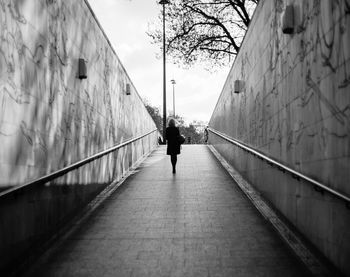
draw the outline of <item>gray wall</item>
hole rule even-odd
[[[15,1],[6,0],[0,2],[0,35],[1,39],[0,52],[0,103],[1,107],[0,114],[0,186],[11,186],[18,185],[63,167],[125,140],[154,129],[155,125],[145,108],[123,66],[114,52],[86,3],[82,0],[61,0],[49,1],[43,0],[31,1],[27,0]],[[78,58],[87,59],[88,78],[84,81],[77,78]],[[96,181],[106,181],[104,173],[109,171],[109,167],[115,167],[113,163],[106,166],[104,171],[95,176]],[[125,95],[125,85],[131,83],[131,96]]]
[[[349,1],[315,0],[306,1],[298,0],[285,1],[277,0],[261,0],[256,10],[240,51],[228,76],[210,121],[209,126],[236,139],[240,140],[280,162],[349,196],[350,188],[348,181],[350,177],[350,24]],[[233,165],[307,238],[342,271],[350,275],[350,210],[345,207],[344,203],[328,195],[317,192],[308,184],[296,180],[240,150],[214,135],[210,133],[210,141],[221,154]],[[295,35],[283,34],[281,30],[281,18],[287,3],[295,6]],[[234,93],[234,83],[237,79],[245,81],[244,90],[239,94]]]
[[[156,127],[125,70],[86,2],[82,0],[1,0],[0,6],[0,189],[22,185],[131,138],[139,136],[155,129]],[[0,252],[8,254],[0,260],[0,268],[13,261],[42,237],[48,236],[78,209],[82,207],[111,181],[120,179],[127,169],[157,145],[157,132],[43,186],[23,189],[0,199]],[[77,78],[78,62],[79,57],[87,60],[87,79],[81,80]],[[131,96],[125,93],[126,83],[131,85]]]

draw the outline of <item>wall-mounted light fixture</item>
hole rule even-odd
[[[131,90],[130,85],[128,82],[126,85],[126,95],[130,95],[131,94]]]
[[[237,94],[243,91],[244,89],[244,81],[240,80],[235,80],[234,83],[234,93],[238,93]]]
[[[293,5],[287,5],[285,9],[285,11],[282,17],[282,32],[285,34],[293,34],[294,32],[294,9]]]
[[[79,57],[78,64],[78,78],[81,79],[86,79],[87,77],[87,72],[86,61],[84,59],[80,58]]]

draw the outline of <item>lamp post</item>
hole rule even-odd
[[[167,114],[166,107],[166,54],[165,43],[166,45],[165,36],[165,5],[170,3],[169,0],[160,0],[159,4],[163,5],[163,143],[165,144],[166,124],[166,118]]]
[[[176,82],[173,78],[171,81],[171,82],[173,86],[173,117],[175,118],[176,113],[175,112],[175,86]]]

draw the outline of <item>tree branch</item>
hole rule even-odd
[[[212,20],[217,23],[218,27],[219,25],[223,31],[227,36],[230,41],[231,41],[232,45],[237,52],[238,52],[239,48],[234,39],[232,38],[230,33],[224,25],[215,17],[211,16],[207,14],[203,11],[199,9],[194,8],[185,4],[185,6],[195,12],[200,14],[204,17],[210,20]]]

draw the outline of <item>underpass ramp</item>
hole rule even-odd
[[[310,276],[309,272],[284,243],[271,226],[259,213],[255,207],[242,192],[206,145],[184,145],[178,158],[177,173],[173,175],[169,156],[165,155],[165,147],[161,146],[150,155],[129,178],[88,217],[47,259],[43,259],[27,276],[280,276]]]

